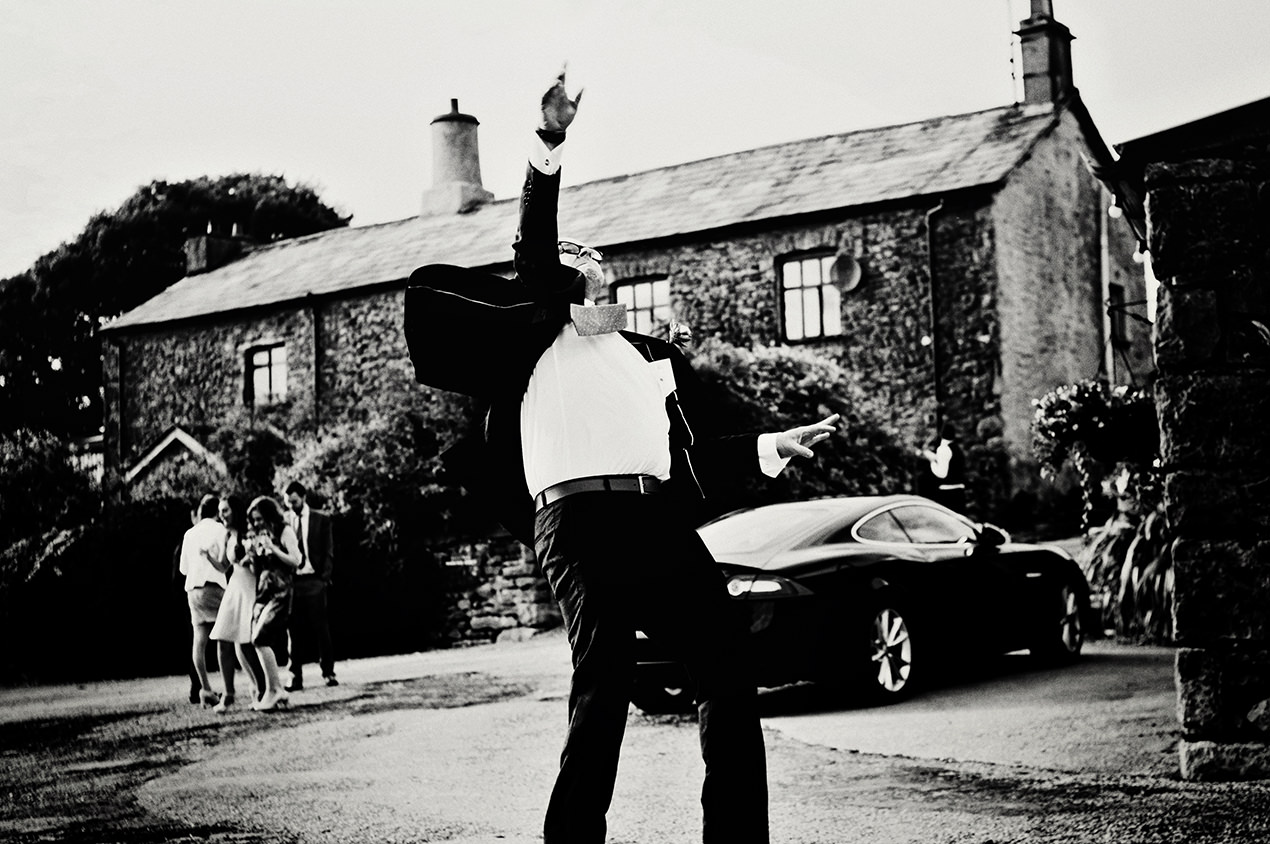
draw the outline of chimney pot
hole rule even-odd
[[[432,187],[423,194],[422,214],[426,216],[468,212],[493,199],[493,194],[483,188],[480,171],[477,132],[479,122],[475,117],[459,112],[458,98],[450,98],[451,111],[432,120],[433,166]]]

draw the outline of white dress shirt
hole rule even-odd
[[[296,553],[302,560],[300,568],[296,571],[296,575],[308,575],[317,573],[308,558],[307,538],[310,520],[310,507],[306,502],[298,515],[292,510],[288,510],[288,521],[294,532],[298,543],[300,542],[300,538],[304,538],[303,551],[297,543]]]
[[[224,562],[227,531],[221,523],[212,518],[204,518],[185,532],[182,545],[179,569],[185,576],[185,590],[188,592],[208,584],[225,587],[227,577],[215,567]]]

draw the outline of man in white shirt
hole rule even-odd
[[[227,582],[225,574],[229,567],[225,552],[226,540],[226,529],[217,519],[219,499],[213,495],[205,495],[200,501],[197,513],[199,521],[184,533],[178,571],[185,577],[185,587],[193,631],[192,662],[200,684],[199,701],[204,707],[215,706],[219,701],[219,696],[211,689],[207,668],[207,648]]]
[[[406,331],[418,381],[490,399],[485,436],[447,451],[446,464],[519,540],[532,545],[565,619],[574,665],[566,743],[544,823],[544,844],[602,844],[632,688],[636,629],[664,642],[684,660],[697,685],[705,777],[702,798],[706,844],[766,844],[768,837],[765,752],[745,650],[746,631],[726,593],[723,578],[688,517],[712,485],[717,488],[748,467],[776,476],[792,456],[812,457],[811,447],[833,433],[836,418],[775,434],[705,438],[691,428],[695,376],[683,356],[665,340],[621,331],[626,319],[622,306],[586,307],[585,285],[603,280],[598,251],[559,237],[556,224],[562,145],[580,100],[567,97],[563,71],[542,99],[542,118],[530,155],[516,242],[514,282],[441,264],[416,270],[407,294]],[[480,345],[466,341],[465,332],[481,337]]]
[[[955,427],[945,422],[940,429],[937,443],[932,443],[933,449],[918,449],[917,453],[928,461],[930,474],[921,493],[957,512],[964,512],[966,504],[965,461],[963,453],[955,440]]]

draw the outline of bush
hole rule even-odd
[[[1083,502],[1082,525],[1089,537],[1079,560],[1095,593],[1103,596],[1105,625],[1123,635],[1167,642],[1172,638],[1172,588],[1171,538],[1164,515],[1162,490],[1158,467],[1159,436],[1153,397],[1146,389],[1109,388],[1101,382],[1085,381],[1058,388],[1035,402],[1032,445],[1045,477],[1053,479],[1069,462],[1077,471]]]
[[[294,478],[304,482],[315,501],[323,502],[335,517],[336,560],[332,601],[340,606],[338,632],[334,632],[342,652],[375,653],[400,652],[429,646],[440,639],[445,618],[445,586],[437,552],[451,537],[491,530],[495,526],[469,507],[464,491],[444,479],[440,455],[460,434],[476,426],[475,409],[466,398],[417,386],[399,405],[383,407],[366,422],[345,423],[325,432],[321,439],[297,447],[293,465],[276,472],[274,486],[281,489]]]
[[[169,498],[162,490],[194,486],[200,494],[208,489],[205,464],[197,459],[168,461],[153,475],[148,500],[102,504],[102,492],[70,463],[70,445],[48,434],[21,431],[0,437],[0,619],[0,638],[21,645],[0,651],[0,676],[5,682],[82,680],[183,672],[189,661],[190,630],[182,583],[174,574],[174,552],[190,522],[191,497]]]
[[[67,545],[76,541],[93,521],[99,511],[97,486],[74,466],[70,444],[48,433],[24,429],[0,435],[0,614],[6,612],[13,590],[33,577],[40,567]]]
[[[228,490],[248,501],[259,495],[273,495],[286,487],[277,487],[274,482],[279,470],[291,464],[295,449],[289,437],[271,424],[252,419],[239,410],[237,418],[212,432],[207,439],[207,446],[224,460],[228,473]]]
[[[715,339],[704,342],[690,357],[703,384],[706,402],[696,415],[704,415],[709,427],[722,432],[778,431],[815,422],[833,413],[840,413],[839,432],[816,447],[816,459],[808,461],[795,460],[776,480],[749,477],[740,488],[720,492],[726,496],[725,508],[825,496],[890,494],[912,489],[913,457],[879,421],[871,400],[859,389],[846,369],[805,349],[785,347],[739,348]]]

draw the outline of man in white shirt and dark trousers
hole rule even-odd
[[[768,840],[765,751],[746,654],[746,631],[726,592],[724,580],[689,518],[708,489],[755,467],[774,477],[792,456],[812,457],[811,446],[833,433],[836,418],[781,433],[705,439],[690,428],[693,373],[679,351],[663,340],[626,332],[623,306],[584,307],[586,280],[602,281],[598,252],[574,241],[560,241],[556,223],[562,144],[581,97],[567,97],[563,71],[542,99],[542,114],[522,196],[512,280],[438,264],[415,271],[406,301],[406,333],[418,381],[490,400],[484,437],[458,444],[445,455],[446,464],[522,543],[531,544],[563,614],[573,655],[568,734],[544,823],[544,844],[602,844],[633,682],[635,630],[666,643],[687,665],[698,691],[702,756],[706,767],[702,798],[706,844],[765,844]]]

